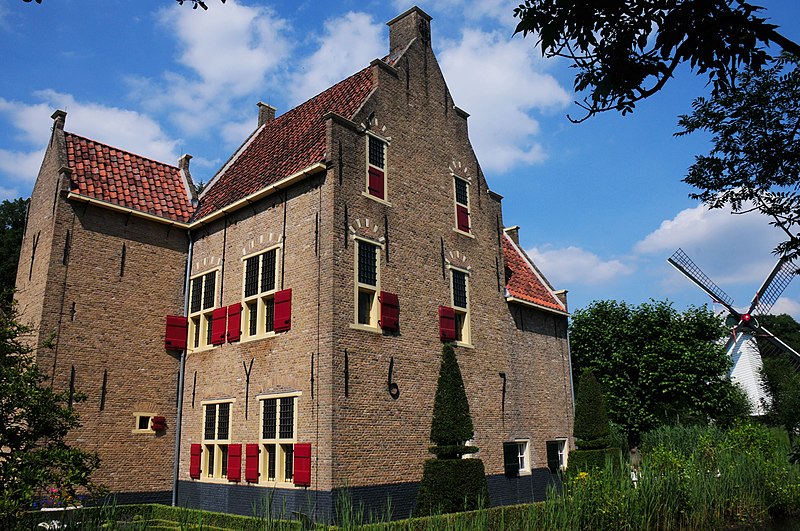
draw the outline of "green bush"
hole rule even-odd
[[[478,509],[488,504],[488,490],[483,462],[478,459],[430,459],[425,461],[423,477],[418,495],[415,516],[422,516]]]
[[[578,448],[585,450],[604,448],[610,445],[609,439],[611,432],[604,398],[599,384],[590,370],[585,368],[580,377],[575,402],[575,417],[573,433],[575,437]]]
[[[569,454],[568,471],[571,474],[577,472],[597,469],[604,470],[608,461],[615,470],[620,470],[623,461],[621,449],[617,448],[606,448],[602,449],[582,450],[574,450]]]

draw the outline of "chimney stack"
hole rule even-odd
[[[504,229],[504,231],[511,239],[519,247],[519,231],[520,227],[516,225]]]
[[[419,8],[415,6],[386,23],[390,30],[390,53],[392,55],[405,48],[413,39],[418,38],[429,48],[431,39],[430,32],[430,25],[431,17]]]
[[[260,127],[264,124],[275,119],[276,108],[272,106],[262,102],[258,102],[257,105],[259,109],[258,114],[258,127]]]
[[[63,131],[65,123],[65,119],[67,115],[67,112],[62,110],[57,110],[50,116],[54,121],[54,126],[53,124],[54,129],[61,130]]]

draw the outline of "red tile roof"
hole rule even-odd
[[[326,147],[325,114],[332,112],[350,119],[361,106],[373,88],[372,68],[368,67],[335,85],[308,101],[265,124],[218,174],[211,182],[200,198],[200,204],[194,218],[200,219],[236,201],[265,188],[269,185],[324,160]]]
[[[176,221],[184,222],[188,221],[193,210],[182,177],[178,168],[118,149],[65,131],[68,166],[72,171],[71,182],[71,191],[77,194]]]
[[[506,268],[510,271],[510,277],[507,281],[506,289],[509,296],[546,308],[562,312],[566,312],[565,308],[552,292],[526,255],[511,239],[505,232],[502,239],[503,250]]]

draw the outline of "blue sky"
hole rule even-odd
[[[568,289],[571,309],[580,308],[597,299],[615,299],[637,304],[652,298],[673,300],[678,308],[709,302],[708,298],[666,264],[666,259],[680,246],[741,306],[745,306],[775,261],[771,251],[781,235],[758,215],[733,216],[723,211],[708,211],[687,196],[692,190],[681,181],[695,154],[704,153],[708,139],[701,136],[675,138],[677,115],[689,112],[692,98],[705,92],[704,82],[683,70],[664,92],[640,104],[632,115],[605,114],[575,126],[564,115],[580,115],[572,89],[572,72],[565,61],[543,60],[532,37],[513,36],[515,0],[422,0],[417,4],[432,16],[432,42],[457,106],[470,113],[470,136],[491,188],[504,196],[505,225],[521,225],[521,243],[557,289]],[[51,126],[50,116],[57,107],[68,111],[67,130],[174,165],[182,153],[191,153],[193,178],[206,182],[256,125],[257,101],[270,103],[282,113],[388,52],[388,20],[413,5],[404,1],[270,2],[208,0],[209,11],[194,10],[170,0],[44,0],[41,5],[14,0],[0,0],[0,49],[4,62],[0,88],[0,200],[30,195]],[[766,13],[787,37],[800,41],[800,4],[795,0],[762,0]],[[774,309],[800,317],[800,281],[794,281]]]

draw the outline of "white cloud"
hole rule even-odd
[[[29,189],[30,185],[36,178],[50,134],[52,111],[65,108],[68,112],[66,129],[79,132],[83,136],[170,164],[176,164],[178,155],[178,141],[168,137],[153,119],[141,113],[120,108],[76,100],[72,95],[60,93],[50,89],[34,92],[32,97],[39,102],[29,103],[0,99],[0,115],[5,115],[17,133],[16,137],[19,144],[30,146],[30,149],[0,150],[0,171],[15,181],[1,183],[5,189]]]
[[[500,173],[508,171],[517,165],[541,162],[546,156],[544,148],[533,139],[540,133],[539,122],[532,116],[533,111],[548,112],[562,108],[570,103],[570,96],[551,75],[544,72],[544,64],[529,40],[518,39],[510,40],[507,33],[465,29],[459,42],[445,41],[439,55],[441,65],[456,104],[470,114],[470,136],[482,166],[487,170]]]
[[[596,285],[610,282],[632,273],[635,268],[618,260],[604,260],[598,256],[586,250],[573,246],[557,249],[553,249],[546,246],[541,248],[535,247],[526,251],[536,265],[544,274],[553,285]]]
[[[384,56],[388,48],[383,37],[384,25],[374,21],[371,15],[359,12],[349,12],[342,16],[325,22],[323,35],[319,38],[317,51],[301,63],[299,71],[293,75],[293,81],[289,84],[292,102],[297,105],[310,98],[341,80],[367,66],[373,59]]]
[[[245,6],[232,1],[212,14],[185,10],[175,4],[159,11],[159,21],[168,30],[174,32],[181,51],[177,61],[190,72],[186,73],[170,71],[163,73],[160,79],[131,76],[128,80],[132,96],[141,101],[151,111],[163,112],[187,134],[202,134],[231,116],[233,100],[256,93],[269,84],[270,77],[282,72],[291,47],[286,35],[287,25],[272,8],[261,6]]]
[[[780,297],[773,306],[769,313],[774,315],[787,314],[791,316],[796,320],[800,319],[800,302],[786,297]]]
[[[703,271],[718,285],[741,283],[752,283],[754,291],[778,259],[771,252],[781,240],[782,233],[770,225],[768,219],[755,213],[734,216],[726,209],[709,210],[703,204],[680,212],[672,219],[663,221],[657,229],[635,244],[634,249],[636,253],[647,255],[663,254],[665,258],[681,247]]]

